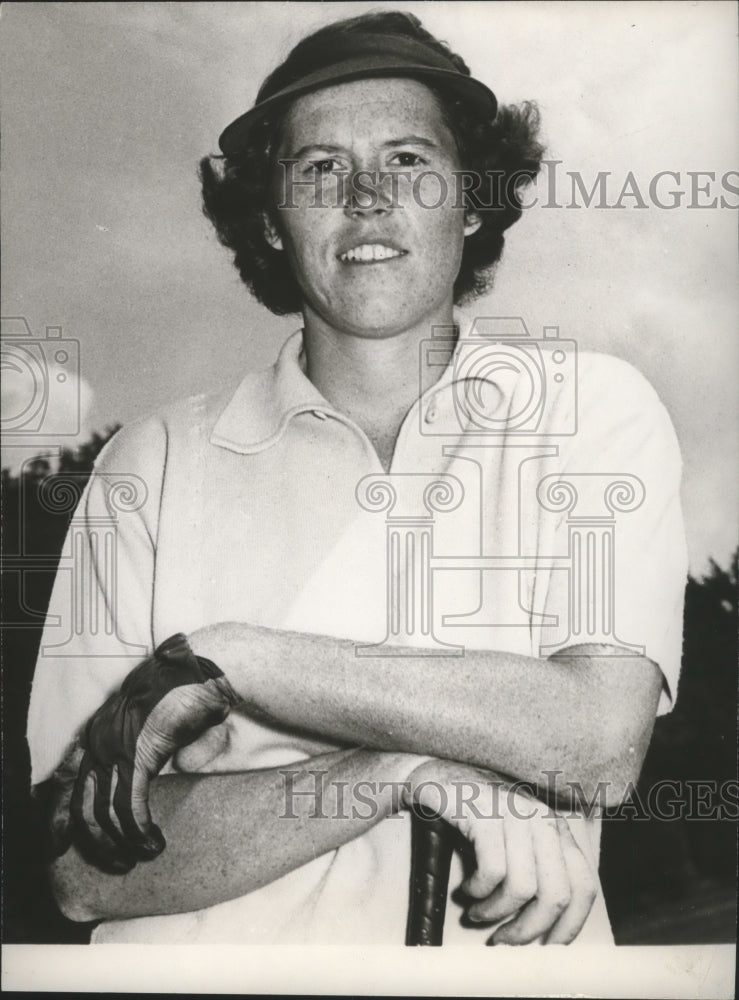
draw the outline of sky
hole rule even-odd
[[[330,20],[381,7],[411,10],[459,53],[504,104],[534,98],[541,110],[556,205],[541,182],[532,193],[540,199],[509,232],[493,290],[472,308],[480,316],[522,316],[534,337],[553,324],[581,350],[603,351],[629,360],[651,381],[671,414],[684,454],[683,498],[692,572],[705,572],[709,555],[724,565],[737,542],[737,286],[737,100],[736,11],[733,3],[657,3],[67,3],[3,4],[1,41],[3,65],[3,317],[12,341],[24,319],[52,377],[45,443],[78,444],[90,431],[150,413],[176,398],[238,382],[246,371],[269,364],[299,319],[274,317],[250,298],[201,211],[196,163],[216,147],[221,129],[251,105],[261,80],[306,32]],[[26,376],[3,355],[5,414],[23,411]],[[605,205],[572,207],[572,173],[590,189],[604,171]],[[37,439],[26,436],[5,441],[35,447]],[[59,338],[68,342],[61,365],[56,361]]]

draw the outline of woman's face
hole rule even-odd
[[[464,238],[478,227],[474,221],[468,224],[456,193],[456,174],[460,169],[457,148],[433,93],[419,81],[395,78],[358,80],[323,89],[294,101],[282,131],[275,188],[278,228],[269,234],[271,244],[285,251],[302,293],[305,316],[313,314],[338,332],[372,339],[393,336],[420,324],[427,315],[452,302],[454,282],[460,268]]]

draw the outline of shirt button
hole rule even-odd
[[[323,412],[319,410],[315,410],[313,411],[312,411],[314,416],[320,420],[325,420],[327,419],[327,415]]]
[[[424,419],[426,423],[430,424],[436,420],[437,414],[436,405],[433,403],[428,406],[426,411]]]

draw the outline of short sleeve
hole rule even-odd
[[[58,765],[81,726],[140,660],[152,651],[152,603],[158,511],[166,452],[166,433],[159,421],[147,420],[123,429],[102,449],[73,517],[57,571],[34,674],[27,729],[33,785],[48,779]],[[72,476],[67,488],[75,488]]]
[[[556,624],[542,628],[542,653],[548,655],[562,648],[583,643],[603,643],[633,650],[659,665],[664,681],[657,714],[669,712],[676,696],[681,663],[684,595],[687,576],[687,552],[680,498],[681,458],[676,435],[668,413],[650,384],[629,364],[600,354],[581,357],[578,402],[578,432],[562,449],[561,471],[549,475],[539,486],[539,499],[552,519],[555,551],[569,556],[569,569],[551,572],[545,611]]]

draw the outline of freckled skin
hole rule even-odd
[[[375,339],[388,338],[420,325],[424,320],[451,311],[453,284],[459,269],[465,235],[479,224],[466,224],[463,210],[455,206],[453,171],[461,168],[453,137],[445,125],[433,94],[419,81],[400,79],[368,79],[326,88],[298,99],[287,117],[278,159],[293,158],[309,144],[310,151],[300,156],[292,177],[318,184],[325,207],[317,207],[315,187],[294,185],[286,193],[284,172],[278,172],[278,202],[297,206],[279,210],[280,237],[274,236],[273,243],[286,251],[304,296],[304,317],[343,334]],[[392,171],[402,173],[393,199],[389,180],[378,194],[375,210],[346,206],[337,196],[340,169],[351,176],[360,171]],[[383,236],[408,252],[404,256],[370,266],[342,263],[336,255],[348,242],[382,242]],[[439,200],[439,179],[427,177],[413,198],[413,181],[424,171],[436,171],[447,180],[449,195],[439,208],[425,208]],[[388,144],[408,136],[428,139],[432,146],[408,142],[396,148]],[[317,173],[315,163],[333,161],[326,173]]]

